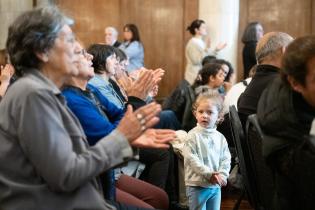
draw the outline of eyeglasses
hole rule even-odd
[[[85,58],[87,56],[87,52],[86,49],[82,49],[79,54],[82,54]]]

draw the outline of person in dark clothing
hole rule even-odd
[[[257,115],[259,123],[265,135],[262,143],[263,147],[263,153],[267,161],[275,175],[275,184],[273,209],[280,210],[288,209],[293,210],[301,209],[306,210],[314,209],[315,191],[315,167],[314,163],[315,159],[315,92],[315,36],[307,36],[296,39],[289,45],[283,59],[283,66],[282,79],[279,77],[267,88],[261,97],[258,106]]]
[[[264,33],[262,25],[258,22],[252,22],[247,25],[247,26],[242,37],[242,41],[244,45],[244,46],[242,54],[243,58],[244,74],[243,76],[245,80],[249,75],[249,72],[252,67],[253,66],[257,63],[255,55],[255,51],[257,43]]]
[[[244,128],[248,116],[256,113],[257,109],[257,105],[260,97],[263,91],[273,80],[279,74],[281,66],[282,57],[286,47],[293,39],[290,35],[280,32],[271,32],[266,34],[262,37],[258,43],[256,50],[256,56],[258,63],[257,69],[255,74],[251,82],[244,91],[239,98],[238,103],[238,109],[239,115]]]

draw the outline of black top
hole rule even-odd
[[[121,44],[119,41],[117,41],[113,44],[113,48],[114,47],[118,48]]]
[[[257,63],[256,60],[255,51],[257,43],[257,41],[249,41],[251,42],[246,42],[244,46],[242,54],[243,58],[244,75],[244,79],[245,79],[249,76],[249,72],[252,67]]]
[[[265,88],[279,75],[280,69],[277,67],[270,65],[258,65],[256,71],[256,73],[252,79],[252,80],[245,90],[240,96],[238,100],[238,104],[237,105],[241,121],[244,126],[247,119],[247,115],[248,116],[252,114],[255,114],[257,110],[257,105],[261,95]]]
[[[264,133],[264,140],[262,141],[263,153],[266,158],[267,162],[271,167],[275,173],[275,189],[274,193],[275,197],[273,205],[274,209],[309,210],[314,209],[315,189],[315,182],[314,178],[315,172],[315,168],[314,164],[315,158],[315,153],[314,136],[309,135],[313,119],[315,118],[315,108],[310,106],[300,94],[292,90],[290,86],[277,78],[263,93],[259,102],[257,112],[257,117],[260,125]]]

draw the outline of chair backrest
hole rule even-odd
[[[239,161],[240,171],[241,171],[242,179],[245,188],[247,192],[248,199],[251,205],[256,209],[258,209],[258,200],[257,189],[255,183],[255,178],[253,172],[252,166],[249,157],[248,144],[247,146],[243,128],[236,109],[234,105],[229,107],[229,112],[231,127],[232,134],[235,146],[236,146],[236,150]]]
[[[262,143],[264,135],[261,129],[257,120],[256,113],[248,117],[246,125],[246,138],[249,149],[249,154],[252,164],[255,176],[259,202],[262,208],[260,209],[267,209],[265,210],[271,209],[271,206],[273,199],[274,183],[272,170],[267,165],[263,156],[262,149]]]

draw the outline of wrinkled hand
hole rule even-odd
[[[13,66],[11,64],[7,64],[4,66],[1,65],[1,73],[0,80],[1,84],[4,83],[9,83],[11,78],[13,75],[15,71]]]
[[[159,86],[157,85],[155,85],[151,91],[150,90],[149,96],[154,97],[158,95]]]
[[[148,95],[149,92],[153,89],[154,85],[155,85],[153,72],[149,70],[147,70],[142,72],[137,80],[135,82],[134,80],[130,88],[127,90],[126,91],[129,97],[130,96],[134,96],[139,98],[143,100],[145,100]]]
[[[164,76],[165,72],[166,71],[160,68],[153,70],[154,80],[155,84],[159,84],[157,83],[161,81],[163,76]]]
[[[143,134],[132,142],[131,143],[132,146],[140,148],[156,148],[165,149],[169,148],[169,142],[175,140],[176,137],[175,132],[176,131],[164,129],[147,129]]]
[[[219,51],[226,47],[227,45],[227,43],[225,42],[221,42],[216,46],[215,51]]]
[[[122,74],[120,78],[117,81],[120,86],[124,89],[127,94],[128,94],[129,91],[131,90],[128,90],[132,87],[133,83],[132,79],[125,74]]]
[[[128,77],[127,73],[125,73],[127,72],[119,68],[117,68],[114,76],[115,77],[117,81],[121,79],[123,77]]]
[[[130,143],[134,141],[137,138],[143,133],[143,126],[145,126],[145,128],[149,128],[155,125],[159,120],[160,119],[156,116],[160,113],[161,109],[160,105],[153,102],[140,108],[133,112],[132,106],[128,104],[127,110],[124,116],[117,127],[117,128],[127,139]],[[142,124],[141,124],[140,120],[137,118],[137,114],[141,114],[146,123]]]

